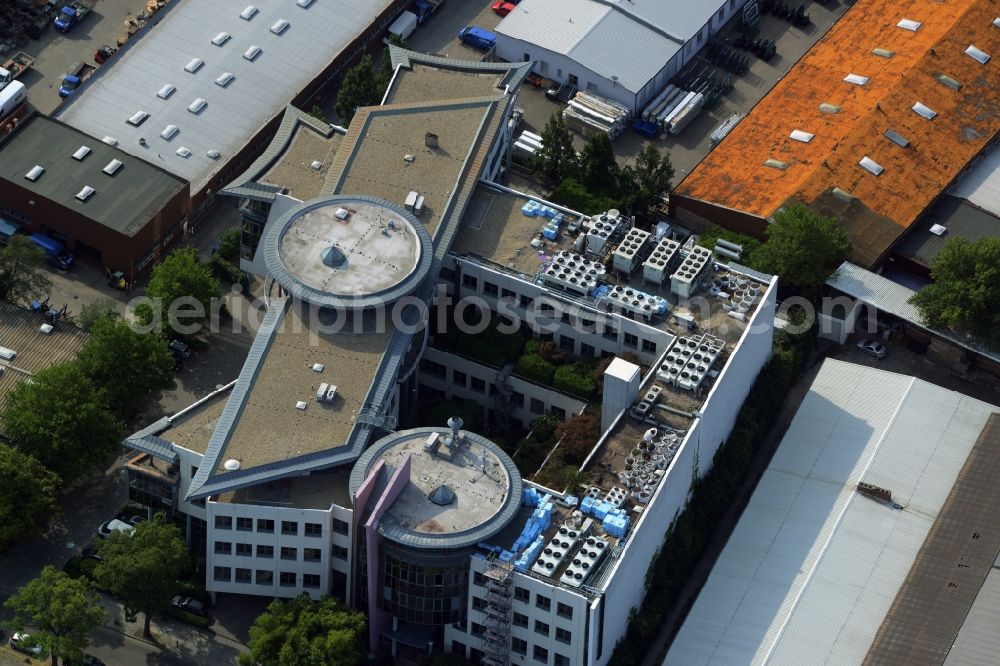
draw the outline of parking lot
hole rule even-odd
[[[59,33],[50,25],[39,40],[30,40],[20,49],[36,58],[35,67],[20,79],[28,88],[28,98],[33,107],[45,114],[51,114],[62,101],[58,94],[59,84],[63,76],[74,62],[86,62],[94,66],[93,54],[95,50],[105,44],[114,46],[126,29],[125,22],[130,15],[134,16],[144,10],[147,0],[98,0],[90,14],[79,24],[66,33]]]

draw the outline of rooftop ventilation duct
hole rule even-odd
[[[913,111],[926,119],[931,120],[938,114],[927,106],[920,102],[916,102],[912,108]]]
[[[116,159],[112,159],[102,170],[106,175],[113,176],[123,165],[122,161]]]
[[[425,146],[434,149],[438,148],[438,135],[428,131],[425,135]]]
[[[821,103],[818,108],[820,112],[825,113],[833,114],[841,112],[841,106],[830,103]]]
[[[964,52],[981,64],[985,64],[989,61],[990,57],[988,54],[971,44]]]
[[[859,163],[860,166],[878,177],[884,170],[882,166],[867,156],[864,156]]]
[[[32,182],[37,181],[40,176],[44,173],[45,169],[39,165],[35,165],[25,176],[26,179]]]

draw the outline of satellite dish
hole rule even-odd
[[[240,461],[236,459],[227,459],[223,465],[225,470],[230,472],[239,470],[241,466]]]

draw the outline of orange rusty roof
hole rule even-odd
[[[1000,130],[1000,28],[993,24],[1000,8],[989,0],[930,2],[923,0],[860,0],[800,61],[705,160],[679,186],[676,193],[767,218],[791,197],[810,203],[837,188],[859,199],[865,209],[906,229],[931,202]],[[964,51],[972,44],[993,57],[984,66]],[[885,169],[878,177],[858,165],[865,155]],[[919,101],[938,114],[928,121],[911,109]],[[906,149],[889,140],[884,133],[891,128],[910,143]],[[808,144],[789,138],[794,129],[816,135]],[[922,22],[916,32],[896,27],[901,18]],[[869,78],[862,86],[844,80],[849,73]],[[958,90],[939,81],[942,74],[961,84]],[[788,163],[784,170],[764,165],[768,159]],[[840,107],[835,113],[821,111],[823,103]],[[874,53],[876,49],[893,52],[890,57]]]

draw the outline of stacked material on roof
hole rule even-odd
[[[625,131],[631,118],[632,114],[628,108],[615,102],[591,93],[581,91],[576,93],[563,112],[563,117],[570,128],[585,136],[589,137],[601,132],[608,134],[610,138],[615,138]]]

